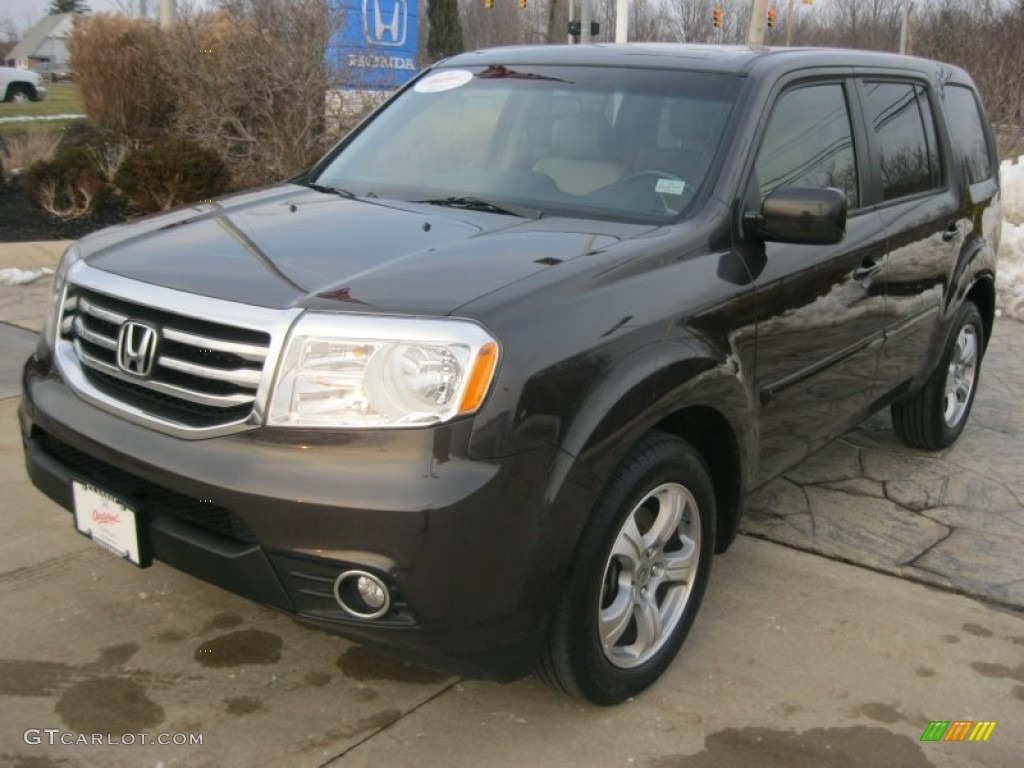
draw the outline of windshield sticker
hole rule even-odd
[[[414,91],[421,93],[435,93],[454,89],[462,86],[472,80],[473,73],[466,70],[446,70],[434,73],[417,82],[414,87]]]
[[[682,195],[686,184],[683,180],[669,179],[662,178],[657,181],[656,188],[656,192],[660,194]]]

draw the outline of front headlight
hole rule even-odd
[[[488,393],[497,365],[499,353],[498,343],[481,327],[466,320],[387,317],[316,313],[306,313],[293,327],[274,385],[267,422],[271,426],[371,428],[406,427],[441,423],[478,409]]]
[[[42,345],[47,349],[55,349],[57,329],[62,309],[68,271],[81,257],[76,244],[73,244],[66,249],[61,258],[53,279],[49,302],[41,336]]]

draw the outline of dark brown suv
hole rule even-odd
[[[37,487],[74,512],[76,529],[140,566],[156,559],[332,631],[461,673],[507,680],[533,671],[568,692],[607,705],[653,683],[675,656],[698,611],[713,557],[734,539],[745,494],[876,411],[889,406],[897,435],[913,446],[937,450],[957,439],[968,417],[993,316],[1000,185],[990,129],[969,75],[948,64],[863,52],[635,45],[509,48],[463,54],[422,73],[299,179],[102,231],[70,247],[56,277],[51,318],[25,371],[21,418],[28,469]]]

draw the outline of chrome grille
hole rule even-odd
[[[213,322],[139,304],[72,285],[65,300],[60,329],[61,337],[72,343],[79,363],[91,384],[109,396],[132,407],[190,428],[213,427],[245,420],[253,410],[271,342],[269,333]],[[159,340],[151,375],[137,376],[118,365],[119,334],[127,321],[142,323],[157,330]]]

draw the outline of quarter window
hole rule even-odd
[[[773,109],[755,166],[761,200],[778,187],[835,187],[845,192],[851,209],[859,205],[857,173],[849,112],[844,87],[838,83],[800,87],[783,94]]]
[[[924,88],[910,83],[868,82],[865,86],[865,106],[869,129],[873,132],[879,155],[883,201],[933,190],[941,185],[941,171],[933,119]]]
[[[995,165],[992,161],[992,156],[977,102],[972,91],[967,87],[950,85],[945,89],[951,133],[954,145],[963,153],[966,179],[967,184],[974,184],[993,177]]]

